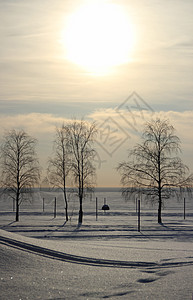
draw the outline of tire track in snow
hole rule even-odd
[[[152,262],[148,262],[126,261],[120,261],[114,260],[100,259],[73,255],[57,251],[43,247],[38,246],[28,243],[13,239],[6,237],[0,236],[0,242],[7,245],[18,248],[22,250],[26,250],[37,254],[67,262],[72,263],[84,264],[88,265],[104,267],[126,268],[150,268],[155,267],[153,268],[160,266],[156,263]]]

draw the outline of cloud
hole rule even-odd
[[[56,127],[60,125],[68,119],[66,119],[61,117],[57,117],[51,114],[31,113],[30,114],[6,115],[1,115],[0,120],[0,139],[2,138],[5,132],[14,129],[19,130],[23,129],[26,133],[37,139],[38,143],[37,147],[37,151],[40,163],[43,169],[43,173],[44,175],[47,165],[47,161],[52,152],[53,143],[55,131]]]
[[[112,108],[102,109],[94,111],[92,114],[87,115],[86,119],[96,122],[97,126],[100,130],[109,123],[113,130],[117,129],[118,126],[121,129],[120,134],[124,132],[132,138],[139,139],[144,127],[144,123],[158,117],[170,120],[171,124],[175,127],[176,133],[182,141],[182,143],[189,149],[193,148],[192,130],[193,126],[193,111],[176,112],[172,111],[165,112],[163,111],[159,112],[145,111],[147,110],[139,111],[135,110],[131,111],[122,110],[118,111]],[[71,120],[69,118],[65,118],[50,114],[36,113],[28,113],[30,114],[6,115],[1,115],[0,122],[0,135],[2,136],[5,130],[18,129],[23,129],[27,132],[35,137],[50,140],[50,136],[54,134],[56,126],[60,126],[63,122]]]
[[[3,131],[8,131],[12,129],[22,129],[29,133],[30,134],[43,134],[53,132],[53,130],[56,126],[65,121],[65,118],[57,117],[53,115],[49,114],[34,113],[24,114],[18,114],[12,115],[0,114],[0,135],[1,135],[5,132]]]
[[[166,47],[166,48],[170,48],[172,49],[174,48],[183,50],[186,49],[191,48],[192,51],[193,45],[193,40],[192,38],[182,37],[181,39],[173,40],[169,42],[168,43]]]
[[[193,125],[193,111],[186,111],[182,112],[168,111],[166,112],[162,111],[158,112],[154,112],[146,110],[139,111],[133,110],[128,110],[122,109],[117,112],[115,109],[108,109],[104,110],[98,110],[88,116],[94,120],[95,120],[100,129],[104,126],[106,126],[108,121],[112,119],[115,120],[115,123],[111,122],[110,126],[111,126],[113,131],[117,125],[129,135],[129,142],[132,147],[136,142],[140,142],[140,136],[143,131],[144,127],[144,123],[153,119],[157,118],[168,119],[176,130],[176,135],[180,138],[182,150],[184,155],[187,159],[189,164],[193,166],[192,159],[190,162],[193,145],[192,131]],[[123,145],[124,148],[127,145]]]

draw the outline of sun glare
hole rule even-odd
[[[114,66],[126,63],[130,61],[134,42],[134,33],[128,17],[120,5],[95,3],[96,4],[88,4],[81,7],[71,15],[69,17],[62,35],[62,42],[65,48],[67,59],[81,66],[91,73],[98,74],[107,72]]]

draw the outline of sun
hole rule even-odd
[[[65,48],[65,53],[68,60],[81,66],[91,73],[97,74],[107,72],[114,66],[129,62],[131,59],[134,42],[134,31],[128,16],[122,8],[121,6],[113,4],[103,4],[98,1],[97,3],[84,5],[68,17],[65,28],[62,33],[62,42]]]

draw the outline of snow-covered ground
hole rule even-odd
[[[192,299],[193,289],[193,204],[192,199],[186,199],[186,217],[184,221],[183,201],[179,202],[174,199],[165,203],[162,216],[163,225],[157,224],[157,207],[142,201],[141,206],[141,231],[138,233],[138,221],[136,211],[136,204],[132,202],[126,203],[121,197],[121,193],[117,191],[108,191],[102,190],[84,200],[84,220],[82,226],[77,226],[78,200],[71,196],[69,208],[70,221],[65,225],[62,195],[58,193],[48,192],[37,192],[32,203],[24,203],[21,207],[19,222],[14,222],[13,202],[9,199],[0,198],[0,299],[112,299]],[[104,213],[101,209],[105,199],[111,210]],[[53,214],[55,197],[57,197],[57,215],[55,219]],[[98,217],[96,220],[96,196],[98,200]],[[44,212],[43,209],[43,197],[44,199]]]

